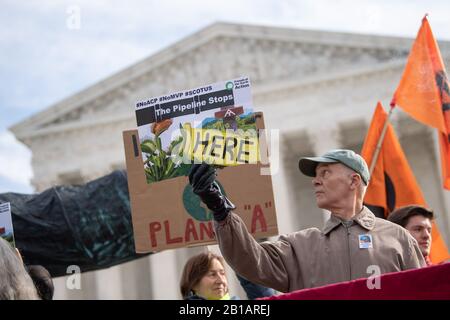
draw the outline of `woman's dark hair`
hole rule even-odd
[[[54,292],[54,287],[52,279],[50,274],[47,269],[40,265],[28,265],[26,268],[38,292],[38,293],[42,300],[52,300]]]
[[[192,257],[187,261],[184,267],[180,283],[180,288],[181,294],[183,298],[187,298],[191,293],[193,289],[208,272],[211,266],[213,260],[216,259],[224,266],[224,260],[222,257],[215,254],[211,252],[205,252]]]

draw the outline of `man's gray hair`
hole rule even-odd
[[[36,289],[31,278],[26,271],[21,260],[8,242],[2,238],[0,238],[0,300],[35,300],[39,299]]]

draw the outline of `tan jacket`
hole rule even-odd
[[[215,223],[216,236],[222,253],[225,259],[236,272],[251,281],[284,292],[320,286],[333,283],[368,277],[374,274],[375,267],[371,267],[368,271],[369,266],[378,266],[381,273],[394,272],[421,267],[426,265],[416,241],[405,229],[384,219],[376,218],[368,208],[364,207],[362,211],[353,220],[353,224],[347,228],[340,219],[332,215],[325,225],[323,232],[316,228],[311,228],[285,235],[281,235],[277,241],[259,243],[250,235],[240,217],[232,212],[222,223]],[[359,248],[371,245],[373,248]]]

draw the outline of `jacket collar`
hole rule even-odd
[[[371,230],[374,228],[375,224],[375,216],[367,207],[363,206],[363,208],[359,214],[351,219],[362,227],[367,230]],[[327,221],[323,229],[323,233],[326,235],[332,231],[335,228],[342,223],[342,220],[332,214],[331,215],[330,217]]]

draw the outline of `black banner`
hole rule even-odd
[[[234,106],[234,95],[232,90],[224,89],[226,90],[217,91],[210,93],[198,96],[199,102],[202,104],[201,111],[205,111],[229,106]]]
[[[218,91],[210,93],[172,101],[154,105],[154,106],[136,110],[137,126],[141,126],[155,122],[160,122],[164,120],[192,114],[198,114],[204,111],[226,107],[230,106],[234,106],[234,94],[232,89],[226,89]]]

